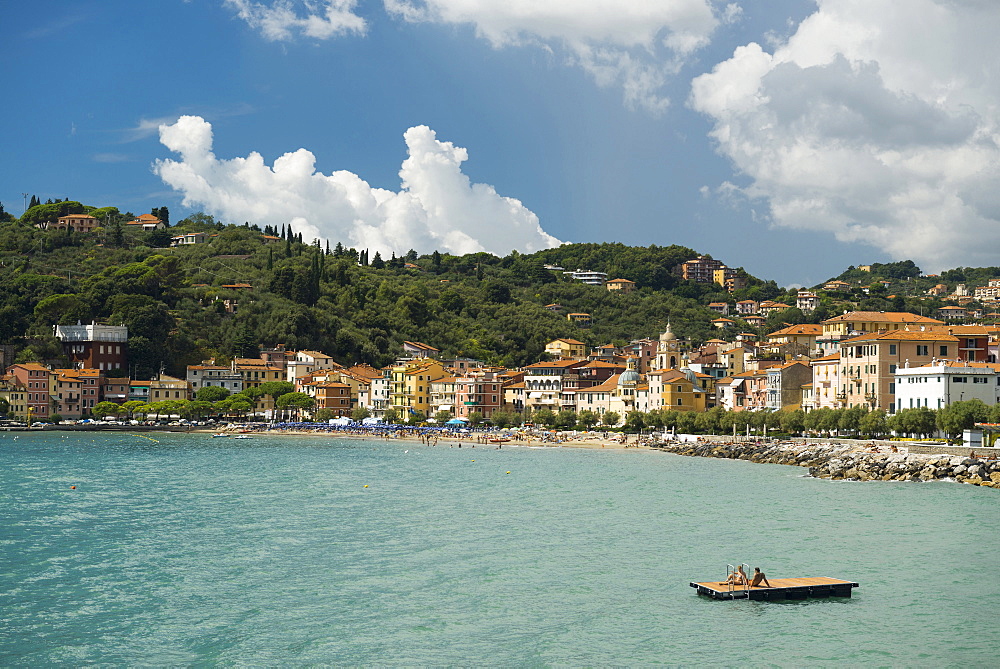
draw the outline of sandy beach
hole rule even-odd
[[[470,448],[537,447],[633,450],[650,450],[649,443],[637,443],[635,435],[621,435],[610,432],[606,437],[601,433],[576,434],[546,433],[546,438],[534,435],[502,435],[486,433],[450,433],[434,434],[427,436],[407,431],[392,433],[376,433],[346,430],[306,429],[248,429],[244,426],[235,425],[222,428],[210,429],[200,428],[191,430],[192,433],[213,434],[223,433],[233,436],[240,434],[279,436],[343,438],[411,442],[431,445]],[[502,442],[490,441],[503,438]]]

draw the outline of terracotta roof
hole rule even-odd
[[[787,327],[769,334],[768,337],[773,337],[797,335],[821,335],[823,330],[822,324],[800,324]]]
[[[616,390],[618,386],[618,380],[621,374],[615,374],[599,385],[591,387],[579,389],[578,393],[612,392]]]
[[[304,350],[300,350],[298,353],[310,356],[314,358],[333,358],[329,355],[321,352],[316,351]]]
[[[584,363],[578,360],[556,360],[558,361],[546,362],[541,362],[528,365],[523,369],[545,368],[582,366]]]
[[[49,371],[47,367],[44,367],[40,364],[36,362],[21,362],[17,363],[17,367],[22,367],[25,369],[34,369],[36,370],[40,369],[44,369],[46,372]]]
[[[841,341],[841,345],[856,342],[875,340],[906,341],[942,341],[957,342],[958,338],[954,336],[939,332],[927,331],[922,332],[916,331],[897,330],[883,333],[872,333]]]
[[[347,371],[355,375],[367,377],[372,379],[377,378],[381,378],[384,374],[379,370],[377,370],[370,366],[365,364],[351,366]]]
[[[823,323],[852,322],[877,322],[900,323],[935,324],[943,324],[942,321],[905,312],[885,312],[863,311],[854,311],[825,320]]]
[[[403,344],[408,345],[421,350],[429,351],[433,351],[437,352],[439,349],[426,344],[420,342],[408,341],[404,341]]]

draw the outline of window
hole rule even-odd
[[[896,369],[896,365],[892,364],[889,365],[889,370],[890,374],[891,374],[895,373]]]
[[[677,404],[678,406],[682,406],[683,404],[683,400],[679,398],[677,400]]]
[[[947,345],[940,345],[939,348],[939,355],[942,357],[946,357],[948,354],[948,349]]]
[[[890,394],[894,394],[895,392],[895,383],[892,383],[892,381],[889,385],[889,392]]]
[[[895,344],[890,344],[889,347],[889,354],[891,355],[895,355],[896,353],[897,345]]]
[[[928,345],[917,345],[917,356],[925,356],[929,355],[929,349]]]

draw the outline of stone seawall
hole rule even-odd
[[[810,475],[819,478],[856,480],[925,481],[944,479],[988,487],[1000,488],[1000,461],[948,455],[905,453],[874,453],[862,451],[851,445],[784,442],[683,442],[670,441],[655,444],[653,448],[680,455],[748,460],[752,462],[807,467]]]

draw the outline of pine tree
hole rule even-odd
[[[385,263],[382,259],[379,252],[377,251],[373,258],[371,262],[371,266],[376,269],[381,269],[385,267]]]

